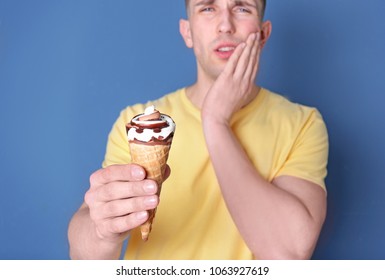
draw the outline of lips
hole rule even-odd
[[[214,51],[217,56],[218,57],[222,59],[228,59],[233,53],[237,45],[233,43],[222,43],[215,48]]]

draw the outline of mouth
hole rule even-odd
[[[235,48],[234,46],[229,46],[225,47],[221,47],[216,50],[219,52],[232,52],[236,49]]]
[[[230,58],[230,57],[233,53],[236,47],[236,45],[234,44],[222,44],[219,46],[214,50],[217,56],[222,59],[226,59]]]

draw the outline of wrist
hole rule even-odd
[[[123,236],[119,239],[111,240],[106,239],[98,232],[96,224],[90,219],[89,211],[88,207],[83,206],[76,214],[71,221],[68,234],[70,249],[70,255],[71,259],[118,259],[120,255],[124,239]]]
[[[121,253],[122,248],[124,239],[122,237],[114,239],[105,238],[99,232],[94,223],[90,230],[90,234],[88,240],[89,244],[86,246],[90,249],[88,251],[93,259],[118,259]]]
[[[216,113],[209,112],[202,110],[201,116],[202,122],[203,127],[213,127],[211,126],[218,127],[230,127],[230,116],[229,118]]]
[[[208,132],[213,131],[224,129],[229,129],[230,127],[229,121],[227,119],[223,119],[212,117],[207,117],[209,116],[203,117],[202,115],[202,124],[205,135],[207,131]]]
[[[208,145],[215,145],[219,139],[226,136],[229,133],[231,133],[231,129],[229,121],[225,119],[221,119],[213,117],[203,117],[202,115],[202,125],[204,134]]]

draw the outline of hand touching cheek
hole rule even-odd
[[[258,69],[261,46],[260,43],[260,32],[250,34],[245,42],[239,44],[230,58],[222,72],[209,90],[203,103],[202,110],[202,117],[203,121],[209,120],[224,124],[228,124],[233,114],[251,101],[255,97],[256,93],[253,89],[257,71]]]

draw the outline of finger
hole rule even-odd
[[[259,60],[259,56],[260,46],[259,41],[260,35],[261,34],[257,33],[255,38],[249,59],[249,61],[246,70],[244,74],[244,78],[247,82],[252,81],[255,79],[256,69],[258,68]]]
[[[141,166],[133,164],[126,164],[124,165],[112,165],[102,169],[100,169],[93,173],[90,177],[90,183],[91,187],[95,187],[99,186],[115,181],[139,181],[144,179],[146,175],[145,170]]]
[[[96,220],[109,219],[127,215],[131,213],[154,209],[158,206],[159,202],[159,197],[156,195],[151,195],[153,196],[139,197],[121,200],[117,200],[106,203],[102,206],[99,212],[93,218]]]
[[[88,191],[85,196],[85,200],[89,205],[95,202],[107,202],[119,199],[123,199],[132,197],[153,195],[157,193],[158,187],[155,181],[151,180],[145,180],[137,182],[113,182],[95,189],[95,188]]]
[[[225,74],[232,75],[234,72],[237,65],[238,61],[246,46],[246,44],[247,43],[243,42],[236,47],[233,53],[230,57],[223,71]]]
[[[167,180],[167,179],[170,175],[171,174],[171,170],[169,166],[170,165],[166,165],[166,167],[164,175],[164,181]]]
[[[143,224],[148,218],[148,212],[146,211],[139,211],[141,212],[132,213],[132,214],[108,220],[105,220],[100,226],[99,232],[109,233],[116,234],[121,234],[131,230]]]
[[[252,51],[254,48],[254,44],[256,36],[256,35],[257,34],[254,33],[250,34],[246,41],[246,47],[245,47],[243,52],[240,57],[235,69],[234,74],[235,77],[243,77],[246,71],[248,66],[250,63],[250,59]]]
[[[260,58],[262,47],[260,39],[260,35],[259,33],[258,42],[258,46],[256,56],[256,61],[253,66],[252,75],[251,73],[251,78],[255,80],[259,67]]]

